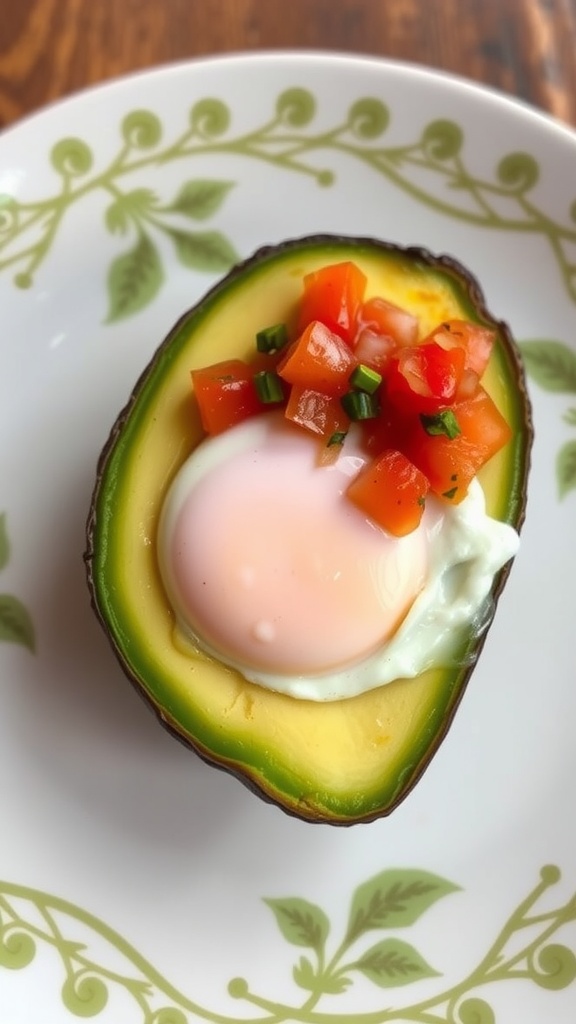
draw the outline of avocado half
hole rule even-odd
[[[161,582],[156,559],[156,531],[163,500],[172,478],[204,434],[190,392],[190,370],[226,359],[253,354],[255,333],[269,324],[293,320],[306,273],[342,260],[354,260],[368,277],[367,295],[380,295],[420,316],[423,336],[445,319],[466,319],[495,329],[497,340],[483,383],[512,427],[513,439],[487,464],[481,475],[489,513],[519,530],[523,522],[533,429],[523,369],[508,327],[489,314],[478,281],[455,260],[413,247],[405,248],[373,239],[316,235],[264,248],[232,270],[177,322],[140,377],[101,454],[87,527],[86,568],[93,607],[126,674],[168,730],[210,764],[235,775],[261,797],[306,821],[348,825],[388,815],[415,785],[445,737],[485,639],[472,630],[462,641],[458,666],[431,670],[412,680],[400,680],[347,700],[323,703],[298,700],[254,685],[217,661],[181,648],[175,640],[174,618]],[[494,579],[492,615],[510,569],[507,564]]]

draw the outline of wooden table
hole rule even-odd
[[[0,127],[6,126],[46,104],[94,83],[162,63],[230,51],[285,48],[327,49],[384,56],[423,64],[463,75],[514,95],[576,127],[576,0],[2,0],[0,19]]]

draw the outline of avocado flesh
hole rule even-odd
[[[416,249],[403,249],[374,240],[313,236],[262,250],[230,273],[179,321],[142,375],[101,456],[88,525],[87,573],[94,607],[125,671],[168,729],[211,764],[234,773],[261,796],[302,819],[347,825],[386,815],[408,794],[444,738],[485,638],[471,634],[462,638],[458,668],[433,669],[410,681],[401,680],[348,700],[323,703],[296,700],[250,683],[220,663],[186,648],[179,642],[156,562],[156,530],[163,499],[174,475],[203,435],[190,392],[190,370],[225,359],[252,355],[256,331],[269,324],[293,319],[306,273],[341,260],[353,259],[368,277],[367,296],[379,295],[414,312],[420,319],[422,337],[445,319],[466,319],[496,328],[498,339],[484,383],[515,432],[512,441],[490,461],[481,474],[489,513],[519,529],[523,520],[532,431],[524,378],[508,329],[489,315],[476,282],[457,262]],[[503,568],[493,583],[494,607],[510,567]]]

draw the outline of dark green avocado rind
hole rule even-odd
[[[468,319],[494,327],[495,322],[486,311],[483,297],[477,285],[457,262],[447,257],[435,257],[418,248],[401,249],[369,239],[352,239],[315,236],[259,251],[211,289],[202,301],[176,324],[137,383],[127,405],[118,418],[100,459],[88,527],[87,571],[94,607],[125,671],[168,729],[213,765],[231,771],[262,796],[277,803],[280,794],[282,808],[301,817],[344,824],[374,818],[390,812],[415,784],[446,734],[486,636],[465,635],[459,654],[463,667],[445,672],[430,697],[430,706],[400,773],[392,778],[377,778],[372,789],[346,799],[316,790],[312,781],[271,760],[269,751],[255,737],[249,745],[207,719],[179,693],[168,693],[158,658],[147,649],[140,624],[132,619],[113,580],[122,556],[113,524],[133,474],[138,472],[138,446],[134,443],[154,408],[167,371],[190,343],[190,334],[201,331],[203,323],[224,296],[230,298],[266,266],[292,260],[295,251],[320,251],[326,263],[377,250],[383,260],[405,261],[411,272],[419,266],[427,276],[436,266],[447,276]],[[495,514],[519,529],[523,522],[532,428],[523,372],[506,326],[497,324],[501,337],[494,355],[499,374],[513,399],[505,412],[514,432],[507,453],[508,487]],[[507,565],[495,580],[493,589],[494,607],[509,571]]]

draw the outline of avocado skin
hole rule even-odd
[[[511,400],[515,415],[515,450],[509,466],[510,484],[503,517],[519,531],[525,519],[530,456],[534,431],[523,365],[508,326],[489,313],[479,281],[458,261],[447,255],[437,256],[418,246],[405,247],[371,238],[317,234],[261,248],[214,285],[195,306],[180,317],[138,379],[127,402],[113,426],[99,458],[86,529],[85,567],[92,607],[126,676],[167,731],[211,766],[230,773],[258,797],[303,821],[344,826],[369,822],[392,813],[417,784],[448,733],[483,646],[501,594],[512,567],[510,562],[495,577],[492,592],[492,611],[488,625],[467,649],[467,664],[454,672],[453,685],[442,695],[441,708],[431,706],[428,723],[423,722],[416,755],[397,767],[395,777],[368,799],[363,791],[333,798],[326,787],[302,786],[299,792],[297,782],[280,772],[280,782],[263,757],[241,762],[232,751],[218,749],[183,721],[170,694],[153,690],[133,655],[132,644],[115,621],[112,590],[102,570],[110,521],[110,504],[106,505],[107,490],[119,482],[113,464],[125,434],[148,385],[189,326],[202,318],[250,277],[273,262],[321,255],[323,264],[354,257],[354,251],[403,261],[434,277],[443,278],[459,290],[473,315],[468,316],[497,330],[500,354],[515,390]],[[222,358],[215,352],[212,362]]]

